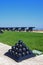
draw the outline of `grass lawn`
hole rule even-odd
[[[31,48],[29,49],[35,49],[39,50],[43,52],[43,33],[39,33],[27,32],[14,32],[10,31],[6,31],[2,34],[0,34],[0,42],[7,44],[12,46],[13,45],[19,40],[23,40],[25,44],[29,47]]]

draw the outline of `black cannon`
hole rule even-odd
[[[1,29],[0,32],[1,34],[4,33]]]

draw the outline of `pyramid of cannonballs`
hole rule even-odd
[[[11,46],[13,47],[9,50],[10,55],[12,55],[14,59],[18,62],[19,62],[28,58],[33,57],[35,56],[30,49],[26,46],[22,40],[19,40],[17,44],[16,42],[15,46]]]

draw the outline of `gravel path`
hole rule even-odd
[[[18,63],[16,62],[14,62],[16,61],[4,55],[11,47],[11,46],[6,45],[2,43],[0,43],[0,65],[27,65],[25,64],[30,65],[43,65],[43,55],[37,56],[33,58],[28,59]]]
[[[43,33],[43,31],[33,31],[31,32],[39,33]]]

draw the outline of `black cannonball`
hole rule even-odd
[[[29,51],[29,49],[30,48],[26,47],[26,51]]]
[[[13,56],[15,53],[15,51],[12,51]]]
[[[26,51],[26,54],[29,54],[29,51]]]
[[[18,52],[14,52],[16,53],[13,55],[17,56],[18,54]]]
[[[22,56],[25,56],[27,54],[24,52],[23,51]]]
[[[12,50],[10,49],[7,51],[12,52]]]
[[[23,47],[27,47],[26,46],[23,42],[22,45]]]
[[[21,57],[23,55],[20,53],[18,53],[19,57]]]
[[[18,45],[21,47],[19,48],[22,48],[22,44]]]
[[[21,44],[24,42],[21,40],[19,40],[18,43]]]
[[[12,46],[12,50],[15,50],[15,46]]]
[[[23,48],[23,51],[26,51],[26,48]]]
[[[30,54],[33,52],[30,50],[29,53]]]
[[[16,55],[19,53],[15,52]]]
[[[11,54],[12,54],[12,50],[11,48],[8,52]]]
[[[15,48],[19,48],[19,45],[16,45]]]
[[[18,46],[20,44],[17,43],[16,45]]]
[[[18,51],[18,48],[16,46],[15,50]]]
[[[23,49],[19,48],[19,52],[22,52],[22,50]]]
[[[16,43],[15,46],[18,46],[20,44]]]

